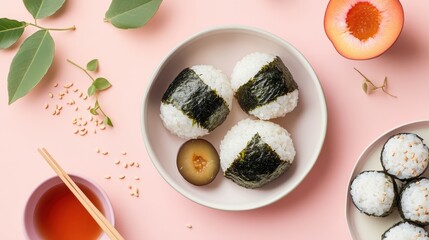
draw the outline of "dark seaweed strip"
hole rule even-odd
[[[279,176],[290,165],[287,161],[282,161],[276,152],[267,144],[262,140],[259,134],[255,134],[251,140],[250,140],[245,149],[242,150],[237,158],[233,162],[225,172],[225,177],[229,178],[241,186],[252,188],[261,186]],[[279,166],[283,170],[279,171]]]
[[[247,113],[252,110],[260,106],[266,105],[281,96],[282,96],[299,88],[294,80],[292,75],[279,57],[277,56],[273,61],[266,65],[251,79],[237,90],[236,95],[238,101],[242,109]]]
[[[427,235],[427,230],[422,227],[411,222],[403,221],[401,221],[395,224],[384,232],[381,238],[381,240],[387,239],[386,238],[386,236],[389,231],[398,226],[402,224],[408,223],[409,224],[418,228],[421,228],[418,230],[423,230],[424,234],[424,236]]]
[[[162,98],[163,103],[173,104],[177,108],[179,109],[196,123],[207,130],[211,131],[221,124],[226,118],[229,112],[229,109],[226,103],[222,97],[218,96],[216,92],[208,87],[192,69],[186,68],[179,74],[169,86]]]

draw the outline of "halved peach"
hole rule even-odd
[[[325,13],[324,24],[325,32],[337,51],[343,56],[350,59],[368,59],[376,57],[383,53],[392,46],[398,37],[402,30],[404,21],[404,15],[403,8],[399,0],[330,0]]]

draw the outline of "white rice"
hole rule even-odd
[[[400,206],[403,216],[406,220],[417,222],[424,224],[429,223],[429,179],[423,178],[417,181],[409,183],[403,190],[401,194]]]
[[[291,92],[279,97],[274,101],[267,104],[263,106],[258,107],[254,109],[249,112],[251,115],[255,116],[260,119],[265,120],[274,119],[272,118],[282,117],[286,115],[286,113],[291,112],[297,106],[298,100],[299,91],[295,90]]]
[[[399,134],[390,138],[385,144],[383,148],[382,157],[382,164],[386,171],[390,174],[395,176],[399,179],[407,179],[414,178],[419,176],[425,171],[428,166],[428,160],[429,152],[427,146],[423,143],[421,139],[414,134]]]
[[[269,145],[278,155],[282,161],[293,162],[295,155],[295,151],[292,140],[287,130],[274,123],[260,120],[244,119],[231,128],[225,136],[220,145],[220,157],[222,170],[225,172],[237,157],[242,150],[245,149],[249,141],[258,133],[263,141]]]
[[[264,66],[268,64],[273,61],[277,57],[272,55],[264,53],[256,52],[247,55],[239,61],[236,64],[231,75],[231,87],[234,92],[237,92],[240,87],[245,84],[255,76],[260,70]],[[298,89],[279,97],[273,101],[263,106],[259,106],[248,113],[262,120],[267,120],[279,117],[282,117],[296,108],[298,101],[299,92]]]
[[[423,228],[413,224],[411,224],[407,222],[403,222],[391,228],[383,234],[383,236],[382,240],[429,240],[428,234],[426,230]]]
[[[371,215],[380,216],[384,215],[390,211],[394,203],[395,196],[395,192],[394,185],[392,180],[389,176],[382,172],[371,171],[367,171],[361,173],[353,180],[350,188],[350,192],[353,202],[359,210],[367,214]]]
[[[231,75],[231,87],[235,93],[240,87],[246,83],[258,73],[262,67],[268,64],[274,60],[276,56],[264,53],[256,52],[247,55],[237,62],[235,66]]]
[[[164,126],[172,133],[184,139],[193,139],[209,134],[208,130],[202,127],[197,124],[180,110],[171,104],[161,103],[160,110],[160,116]],[[220,96],[224,99],[230,111],[231,111],[232,107],[233,92],[230,86],[227,76],[219,70],[210,65],[197,65],[190,68],[199,76],[200,76],[201,80],[206,84]]]

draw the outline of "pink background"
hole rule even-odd
[[[1,166],[0,183],[0,225],[2,239],[23,239],[22,215],[26,200],[33,189],[41,182],[54,174],[37,152],[38,147],[46,147],[68,172],[90,177],[101,185],[110,197],[115,210],[118,229],[126,239],[259,239],[350,239],[345,218],[346,187],[355,162],[365,147],[381,134],[395,126],[412,121],[428,118],[427,104],[429,100],[429,58],[428,3],[424,1],[403,1],[405,24],[402,34],[393,47],[383,55],[372,60],[356,61],[345,59],[336,52],[326,36],[323,27],[324,12],[328,1],[302,0],[298,1],[278,0],[255,1],[235,0],[200,1],[196,0],[164,1],[160,9],[148,25],[140,29],[124,31],[102,21],[110,1],[69,1],[61,11],[53,17],[39,21],[40,25],[54,27],[77,26],[76,32],[52,32],[56,47],[54,63],[47,76],[31,93],[11,106],[7,106],[7,76],[10,63],[18,47],[0,51],[0,134],[1,138],[0,151]],[[144,147],[140,129],[141,100],[148,80],[156,67],[171,49],[189,36],[207,28],[228,24],[240,24],[264,29],[288,41],[304,54],[317,73],[324,89],[328,106],[328,132],[323,150],[314,168],[297,189],[276,203],[260,209],[241,212],[227,212],[206,208],[190,201],[171,188],[160,176],[150,161]],[[115,124],[114,128],[83,137],[74,135],[71,122],[76,113],[62,101],[64,111],[57,117],[50,115],[57,101],[47,98],[50,91],[56,93],[61,89],[51,87],[56,81],[61,85],[71,82],[84,91],[90,82],[83,73],[66,62],[67,57],[83,64],[93,58],[100,58],[101,69],[98,74],[107,77],[114,87],[101,94],[100,102]],[[379,92],[366,96],[361,89],[361,78],[352,68],[358,68],[379,85],[386,75],[389,79],[389,91],[399,97],[393,98]],[[2,0],[0,16],[33,22],[21,1]],[[140,190],[140,198],[129,197],[128,179],[123,181],[116,179],[121,173],[128,177],[141,176],[137,185]],[[114,159],[140,162],[141,168],[125,169],[114,165]],[[84,109],[91,101],[80,103],[78,113],[85,117],[89,116]],[[96,148],[108,150],[110,155],[102,156],[94,152]],[[23,35],[28,36],[35,28],[29,28]],[[129,152],[125,158],[119,154],[122,150]],[[43,108],[44,103],[50,103],[49,111]],[[104,180],[106,174],[112,175],[113,179]],[[188,229],[186,224],[191,224],[194,228]]]

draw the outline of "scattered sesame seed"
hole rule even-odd
[[[128,164],[131,166],[134,166],[135,162],[132,162]]]
[[[88,96],[86,94],[83,98],[83,100],[87,100]]]
[[[64,88],[69,88],[73,86],[73,83],[69,83],[65,85],[64,84]]]
[[[74,110],[77,111],[78,111],[79,108],[76,106]]]
[[[49,108],[49,104],[46,103],[44,106],[45,109],[48,109]]]
[[[80,99],[83,95],[83,92],[80,92],[79,97]]]
[[[188,229],[192,229],[193,226],[190,224],[186,224],[186,226]]]
[[[110,175],[106,175],[105,178],[106,179],[111,179],[111,176]]]
[[[128,168],[128,164],[126,163],[125,162],[123,166],[125,167],[123,168]]]
[[[87,110],[90,110],[91,108],[91,106],[89,106],[88,105]]]
[[[100,153],[100,149],[98,148],[96,148],[96,152],[99,153]]]
[[[100,128],[101,130],[105,130],[106,128],[106,126],[105,125],[101,125]]]
[[[54,87],[58,87],[58,83],[56,83],[52,86]]]
[[[115,163],[117,165],[121,164],[120,163],[120,160],[116,160]]]
[[[105,151],[100,154],[104,155],[108,155],[108,153],[109,152]]]
[[[77,129],[72,133],[77,134],[79,133],[79,129]]]
[[[80,89],[76,88],[72,91],[74,92],[78,92],[79,90]]]
[[[132,189],[132,185],[130,183],[128,186],[128,189]]]
[[[138,177],[134,177],[135,180],[140,180],[140,178]]]
[[[124,178],[125,180],[125,175],[121,175],[120,177],[119,175],[119,179],[123,180]]]
[[[127,152],[123,151],[121,151],[122,156],[123,155],[127,155]]]
[[[53,94],[51,93],[48,94],[50,98],[53,98]]]

